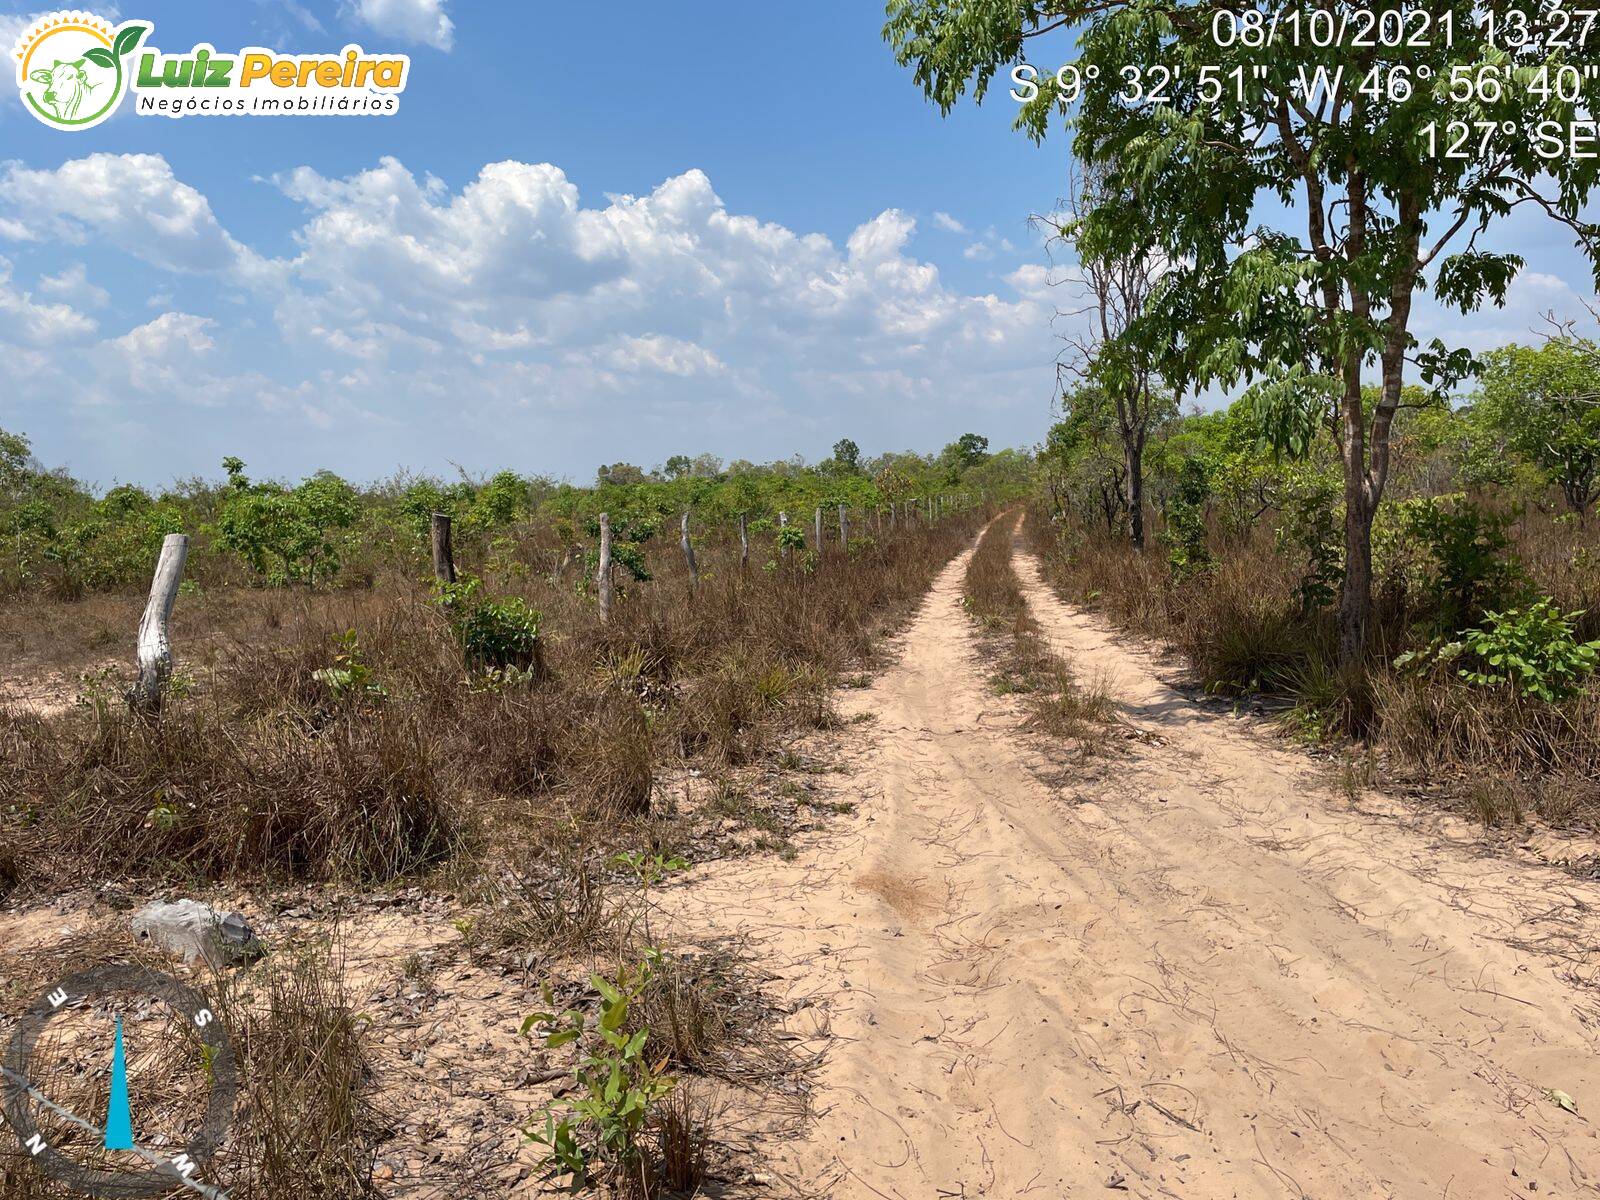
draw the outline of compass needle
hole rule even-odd
[[[108,1108],[104,1145],[107,1150],[132,1150],[134,1146],[132,1128],[131,1109],[129,1100],[121,1016],[117,1016],[115,1023],[115,1037],[110,1096]]]

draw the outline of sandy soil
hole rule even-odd
[[[1130,1195],[1145,1197],[1480,1197],[1593,1195],[1600,1178],[1600,1108],[1599,886],[1542,866],[1486,853],[1465,827],[1347,787],[1254,724],[1191,702],[1161,682],[1155,662],[1050,595],[1026,555],[1017,561],[1037,620],[1083,676],[1105,676],[1134,732],[1107,757],[1065,770],[1022,732],[1016,702],[993,695],[960,595],[966,555],[945,570],[906,635],[897,666],[842,701],[847,717],[872,718],[838,798],[857,802],[856,816],[790,863],[722,863],[695,885],[691,917],[756,939],[795,1000],[817,999],[837,1038],[817,1079],[818,1122],[803,1139],[774,1149],[771,1180],[801,1194],[895,1198]],[[1577,1115],[1557,1106],[1552,1088],[1574,1099]]]

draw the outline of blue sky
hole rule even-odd
[[[934,449],[968,429],[1013,446],[1038,441],[1049,421],[1057,348],[1047,254],[1027,217],[1051,208],[1063,185],[1064,143],[1037,147],[1012,131],[1005,95],[941,119],[880,40],[881,8],[868,0],[818,0],[806,5],[616,3],[594,6],[447,0],[311,0],[208,5],[149,2],[101,14],[155,22],[155,45],[337,52],[348,42],[412,55],[410,82],[395,118],[150,118],[123,112],[97,129],[66,135],[32,120],[6,83],[0,117],[0,345],[14,369],[0,399],[0,427],[29,434],[41,459],[103,484],[215,473],[224,454],[244,456],[255,474],[295,476],[324,466],[361,479],[397,470],[516,469],[587,480],[600,461],[660,462],[673,453],[712,452],[727,458],[819,457],[844,435],[867,450]],[[1505,235],[1529,252],[1532,268],[1510,311],[1470,321],[1422,312],[1422,323],[1473,343],[1519,336],[1545,306],[1576,314],[1583,276],[1562,239],[1530,221]],[[36,8],[0,2],[0,40],[8,45]]]

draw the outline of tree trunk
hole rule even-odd
[[[1145,537],[1143,503],[1142,447],[1135,438],[1125,442],[1125,502],[1127,511],[1130,542],[1134,549],[1141,551],[1145,548]]]
[[[1372,580],[1372,557],[1371,536],[1374,512],[1366,501],[1365,490],[1358,481],[1346,489],[1345,550],[1346,563],[1339,604],[1339,662],[1343,667],[1362,663],[1366,656],[1371,610]]]
[[[697,560],[690,533],[690,514],[686,512],[682,515],[681,524],[681,546],[690,578],[691,588],[697,588],[699,583],[699,573]]]
[[[168,627],[173,606],[181,581],[189,544],[188,536],[180,534],[165,535],[146,606],[138,629],[137,644],[138,680],[128,697],[130,705],[137,711],[152,715],[159,710],[165,684],[173,669],[173,657]]]
[[[457,578],[453,558],[452,535],[452,520],[450,516],[440,513],[432,513],[430,525],[433,564],[436,578],[447,584],[454,584]]]
[[[600,533],[599,559],[597,573],[597,584],[599,604],[599,612],[602,622],[609,622],[613,596],[612,571],[612,534],[609,515],[603,512],[599,517]]]

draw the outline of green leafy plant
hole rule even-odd
[[[348,483],[329,472],[320,472],[291,490],[276,484],[252,484],[243,474],[244,463],[233,456],[223,461],[229,475],[229,492],[221,507],[216,524],[219,545],[239,555],[258,573],[275,585],[300,580],[312,585],[337,573],[341,565],[334,533],[355,524],[358,497]]]
[[[792,551],[803,551],[806,546],[804,534],[797,526],[787,525],[779,528],[775,541],[776,548],[781,552]]]
[[[540,613],[520,597],[483,598],[482,581],[475,577],[463,577],[457,583],[437,583],[437,599],[470,666],[482,672],[498,672],[502,682],[534,678],[542,669],[542,646],[540,642]]]
[[[365,662],[356,630],[349,630],[334,637],[337,650],[333,666],[313,671],[313,678],[324,685],[338,698],[352,697],[381,698],[387,696],[387,689],[373,679],[373,669]]]
[[[1281,494],[1279,523],[1275,531],[1275,544],[1280,551],[1296,549],[1304,556],[1307,566],[1298,589],[1302,614],[1308,614],[1327,607],[1335,600],[1343,569],[1343,539],[1340,480],[1322,471],[1301,468],[1289,471]]]
[[[546,1164],[555,1171],[571,1173],[575,1184],[591,1184],[603,1175],[645,1181],[648,1167],[642,1138],[653,1108],[673,1090],[676,1080],[665,1073],[666,1059],[652,1064],[649,1055],[649,1029],[643,1026],[630,1035],[626,1031],[630,1010],[637,1005],[663,959],[660,952],[651,948],[634,968],[621,970],[614,981],[593,973],[589,982],[600,997],[599,1017],[592,1022],[578,1009],[530,1014],[521,1025],[524,1037],[536,1033],[548,1049],[579,1043],[581,1056],[572,1074],[580,1095],[554,1101],[541,1111],[542,1121],[524,1130],[528,1139],[547,1148]],[[554,1005],[549,985],[543,990],[547,1005]]]
[[[1508,518],[1486,510],[1458,495],[1396,502],[1395,519],[1402,537],[1411,539],[1430,557],[1430,570],[1421,585],[1440,600],[1436,621],[1443,632],[1458,631],[1482,617],[1490,606],[1506,600],[1521,577],[1520,569],[1509,553]]]
[[[1427,648],[1400,656],[1395,662],[1396,668],[1420,668],[1463,661],[1456,674],[1474,686],[1513,688],[1520,696],[1552,703],[1571,698],[1583,689],[1584,680],[1600,666],[1600,640],[1580,644],[1574,636],[1575,624],[1582,612],[1565,614],[1547,597],[1522,609],[1487,613],[1484,625],[1467,631],[1458,641],[1437,640]]]
[[[1213,561],[1207,542],[1205,507],[1211,493],[1209,481],[1203,463],[1196,459],[1187,459],[1179,471],[1178,480],[1168,503],[1167,524],[1163,536],[1174,578],[1181,580],[1209,569]]]

